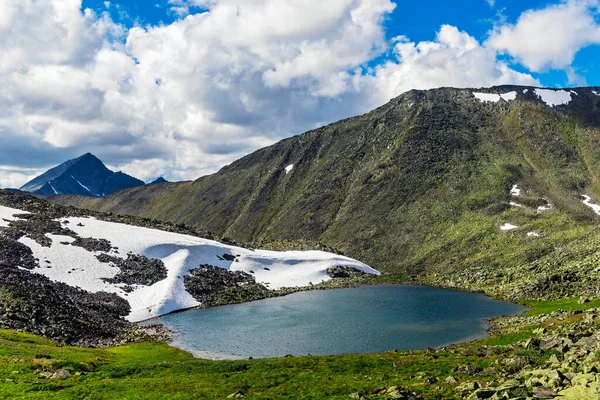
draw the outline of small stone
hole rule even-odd
[[[478,389],[469,396],[467,398],[468,400],[491,399],[497,392],[495,389],[491,388],[482,388]]]
[[[69,371],[62,369],[57,371],[51,376],[51,379],[54,379],[63,380],[68,378],[72,376],[71,375]]]
[[[457,381],[454,377],[450,376],[448,376],[445,380],[446,383],[452,385],[456,384],[457,382]]]
[[[546,328],[543,327],[533,330],[533,333],[536,335],[541,335],[546,334],[547,330]]]
[[[455,388],[455,391],[461,393],[466,394],[464,393],[472,392],[480,388],[480,386],[478,382],[474,381],[468,381],[461,384]]]
[[[53,375],[55,373],[47,371],[43,371],[39,373],[38,378],[41,379],[50,379]]]
[[[536,399],[552,399],[557,396],[556,392],[555,392],[551,390],[537,387],[533,389],[533,398]]]
[[[245,396],[241,391],[237,391],[237,392],[231,394],[226,397],[228,398],[245,398]]]
[[[588,296],[584,296],[580,297],[580,298],[578,302],[578,304],[585,304],[590,302],[591,301]]]

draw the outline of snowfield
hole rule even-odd
[[[28,214],[30,213],[8,207],[4,207],[0,206],[0,227],[8,227],[9,223],[9,221],[13,221],[17,219],[13,216],[16,214]]]
[[[570,103],[572,99],[573,94],[577,95],[577,93],[572,91],[563,90],[541,89],[535,89],[536,95],[540,97],[547,105],[551,106],[564,105]]]
[[[370,274],[380,274],[376,270],[360,262],[347,257],[321,251],[295,251],[281,252],[261,250],[252,250],[226,245],[215,241],[170,232],[97,220],[92,218],[68,218],[60,220],[63,226],[75,232],[82,238],[106,239],[119,250],[112,250],[110,255],[125,258],[131,253],[162,260],[167,270],[167,278],[150,286],[133,285],[134,290],[128,294],[124,289],[125,285],[106,283],[104,279],[113,277],[119,273],[119,269],[97,259],[98,252],[92,252],[69,244],[75,239],[67,236],[47,235],[53,242],[51,247],[43,247],[31,239],[25,237],[19,240],[32,249],[34,256],[39,259],[39,268],[32,270],[51,279],[92,292],[104,291],[114,293],[127,300],[131,306],[131,312],[126,318],[134,323],[179,310],[202,305],[184,289],[184,276],[204,263],[233,271],[243,271],[255,277],[256,281],[271,289],[306,286],[330,280],[326,270],[331,267],[342,266],[353,267]],[[14,219],[12,215],[24,212],[0,206],[0,219]],[[229,262],[223,255],[237,257]],[[9,225],[2,220],[0,224]]]
[[[473,94],[479,101],[486,102],[497,102],[502,99],[506,101],[511,101],[516,99],[517,92],[513,91],[503,94],[493,94],[485,93],[473,92]]]

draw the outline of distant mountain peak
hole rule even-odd
[[[121,172],[114,172],[107,168],[99,158],[89,152],[77,158],[69,160],[49,170],[22,186],[20,190],[43,195],[73,194],[97,197],[104,197],[118,190],[144,185],[142,181]]]
[[[160,177],[149,183],[150,184],[156,184],[163,183],[167,183],[168,181],[161,176],[162,177]]]

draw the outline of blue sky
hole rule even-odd
[[[439,0],[404,1],[393,0],[397,7],[385,20],[385,31],[388,38],[404,35],[416,42],[433,40],[440,27],[445,24],[456,26],[483,42],[495,24],[501,22],[515,23],[523,12],[530,10],[538,10],[560,2],[543,0],[495,0],[493,6],[485,0],[463,0],[459,2]],[[123,0],[111,1],[109,8],[104,0],[83,0],[82,8],[89,8],[102,12],[109,11],[113,19],[131,27],[135,25],[168,25],[183,17],[170,10],[174,6],[166,0],[145,1],[135,0]],[[577,85],[600,86],[600,69],[595,61],[600,59],[600,47],[596,45],[579,50],[573,66],[583,78]],[[546,87],[562,87],[573,86],[564,70],[548,68],[543,71],[531,73]],[[519,62],[506,57],[518,71],[529,72]],[[206,12],[208,8],[191,6],[188,10],[190,14]],[[376,63],[386,58],[384,54],[370,64]]]
[[[17,187],[46,169],[87,152],[93,152],[115,170],[121,170],[147,181],[162,175],[171,180],[193,179],[213,172],[244,155],[282,139],[337,120],[370,111],[406,91],[444,86],[475,87],[514,84],[556,87],[600,85],[599,49],[600,41],[600,0],[466,0],[458,2],[431,0],[410,1],[375,0],[113,0],[5,0],[0,3],[0,81],[4,82],[0,97],[0,187]]]

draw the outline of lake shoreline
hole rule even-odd
[[[213,360],[233,360],[259,358],[283,358],[287,351],[277,355],[263,355],[259,353],[241,355],[244,351],[237,354],[229,354],[220,350],[214,351],[196,350],[176,336],[183,334],[177,328],[165,322],[162,318],[169,315],[178,314],[182,312],[173,313],[140,323],[140,325],[154,324],[159,323],[173,332],[167,343],[172,346],[190,353],[197,358]],[[348,289],[370,287],[385,287],[396,286],[421,288],[425,287],[450,292],[457,292],[482,296],[482,300],[497,302],[498,301],[482,293],[477,293],[460,290],[437,287],[420,282],[416,285],[414,281],[398,282],[389,282],[373,281],[360,284],[346,282],[345,287],[339,287],[339,284],[334,287],[302,288],[305,290],[296,290],[292,293],[308,292],[320,290],[324,291],[343,288]],[[452,338],[447,342],[419,347],[414,347],[414,344],[407,343],[407,347],[401,351],[422,351],[429,347],[440,348],[452,345],[466,343],[487,338],[493,334],[492,321],[507,314],[502,313],[493,317],[475,318],[480,322],[476,324],[482,327],[481,331],[470,334],[458,340]],[[370,354],[392,350],[399,346],[393,345],[386,349],[379,347],[373,350],[360,350],[341,353],[319,353],[319,350],[310,350],[293,354],[297,357],[311,353],[315,355],[356,354]],[[435,317],[435,321],[427,322],[413,322],[420,325],[415,329],[435,330],[436,321],[443,321],[444,317]],[[453,328],[447,333],[456,336],[458,330],[471,329],[472,323]],[[189,309],[184,311],[204,310],[222,307],[197,308]],[[518,310],[518,313],[510,313],[511,316],[521,315],[528,310]],[[401,321],[412,325],[410,317]],[[501,301],[512,306],[519,306],[518,304]],[[258,301],[250,301],[243,304],[255,303]],[[275,298],[266,298],[261,301],[271,300]],[[235,343],[234,339],[227,343]],[[179,318],[179,322],[185,319]],[[287,295],[277,297],[288,297]],[[328,303],[324,300],[323,304]]]

